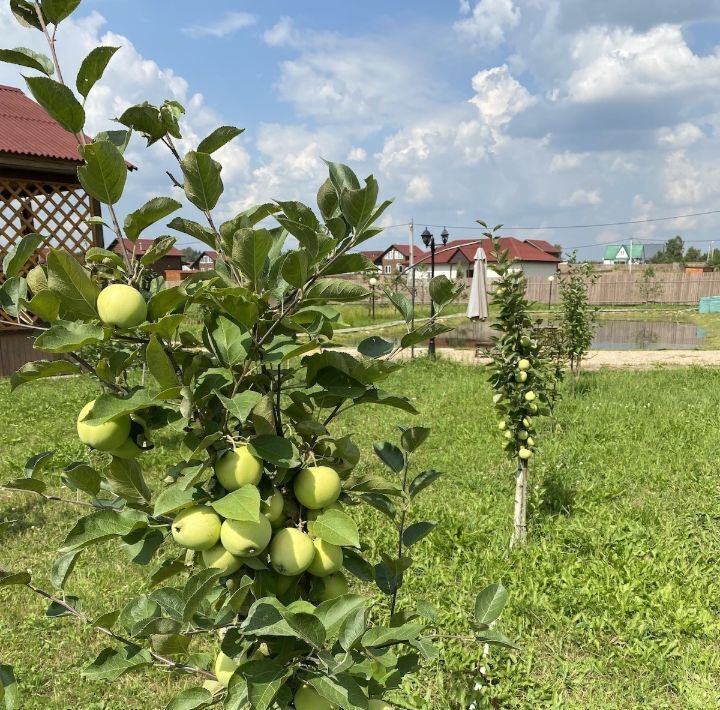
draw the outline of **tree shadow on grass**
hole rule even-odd
[[[536,523],[542,524],[543,519],[559,516],[569,517],[572,513],[576,502],[577,489],[569,484],[557,473],[550,473],[543,478],[540,484],[531,497],[531,511]]]

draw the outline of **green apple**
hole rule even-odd
[[[327,507],[337,500],[341,491],[341,481],[336,471],[328,466],[313,466],[302,470],[294,479],[294,490],[296,497],[301,504],[307,508],[315,510]]]
[[[207,690],[213,695],[219,692],[225,688],[223,684],[217,681],[208,679],[209,680],[204,681],[202,687]]]
[[[493,403],[497,404],[498,403],[503,399],[503,395],[500,393],[495,393],[497,394],[493,395]]]
[[[276,593],[280,595],[284,594],[289,591],[292,587],[296,586],[300,578],[300,575],[294,576],[289,576],[280,574],[276,577],[275,582]]]
[[[328,543],[320,539],[316,539],[312,541],[315,548],[315,555],[307,571],[311,574],[318,577],[325,577],[340,570],[343,563],[343,552],[342,547]]]
[[[517,366],[520,371],[525,371],[530,369],[531,365],[530,361],[528,359],[524,358],[519,361]]]
[[[221,522],[220,517],[210,508],[206,506],[192,506],[181,511],[174,519],[171,527],[174,540],[180,545],[189,549],[201,551],[209,550],[217,544],[220,538]]]
[[[527,446],[534,446],[535,443],[533,438],[532,437],[528,437],[527,442],[526,441]]]
[[[522,441],[526,441],[528,439],[529,435],[527,431],[523,430],[519,430],[517,433],[517,438]]]
[[[520,459],[525,460],[529,459],[532,455],[532,451],[526,448],[522,447],[519,450],[518,455]]]
[[[501,296],[505,294],[506,289],[503,287],[499,287],[495,290],[495,294],[498,296]]]
[[[81,409],[77,421],[77,431],[79,439],[85,444],[93,448],[103,451],[111,451],[121,446],[129,437],[131,424],[130,417],[124,414],[101,424],[94,424],[83,421],[91,410],[96,400],[89,402]]]
[[[504,431],[507,427],[507,422],[504,420],[500,420],[498,423],[498,429],[502,431]]]
[[[520,343],[523,348],[530,348],[532,344],[532,342],[529,336],[523,335],[520,340]]]
[[[348,584],[343,572],[337,572],[325,577],[321,578],[322,587],[317,597],[319,601],[326,601],[348,593]]]
[[[534,414],[536,414],[537,413],[539,408],[537,404],[533,402],[531,402],[528,407],[530,411]]]
[[[536,394],[531,390],[527,392],[526,392],[524,396],[525,400],[528,402],[533,402],[536,398]]]
[[[233,450],[229,450],[219,458],[215,464],[215,473],[221,485],[228,491],[234,491],[247,484],[257,485],[261,478],[263,470],[263,462],[252,454],[246,444],[240,444]]]
[[[230,575],[239,570],[243,564],[243,560],[227,551],[220,543],[208,550],[202,551],[202,558],[204,565],[208,568],[222,569],[223,575]]]
[[[337,501],[331,505],[330,505],[323,509],[313,510],[307,510],[306,517],[308,521],[312,521],[316,520],[318,516],[329,510],[334,510],[343,511],[343,505],[338,501]]]
[[[231,677],[239,664],[221,651],[216,658],[214,666],[214,672],[217,678],[217,682],[226,688],[228,687]]]
[[[310,536],[294,528],[283,528],[276,533],[271,542],[269,552],[271,565],[280,575],[296,576],[308,569],[315,556],[315,547]]]
[[[232,554],[241,557],[253,557],[258,555],[267,547],[272,535],[272,527],[267,517],[261,514],[257,522],[249,521],[240,521],[227,519],[222,524],[220,536],[223,547]]]
[[[296,692],[294,698],[294,705],[296,710],[336,710],[336,706],[332,704],[320,695],[310,685],[303,685]]]
[[[522,420],[522,424],[527,428],[529,428],[532,426],[532,422],[531,418],[525,416]]]
[[[124,443],[119,447],[109,452],[115,457],[127,459],[136,459],[143,451],[130,436]]]
[[[370,699],[368,702],[368,710],[393,710],[392,706],[383,700],[379,699]]]
[[[513,437],[512,431],[508,430],[506,430],[504,434],[504,436],[508,441],[512,439]]]
[[[516,373],[515,378],[516,381],[520,383],[524,383],[528,378],[528,373],[524,371],[519,371],[521,372]]]
[[[283,512],[284,506],[284,499],[282,495],[279,491],[275,490],[268,502],[261,502],[261,511],[268,519],[273,527],[278,527],[283,522],[284,518]]]
[[[111,284],[101,291],[97,300],[97,308],[101,321],[107,325],[113,325],[123,328],[133,328],[144,322],[147,316],[147,305],[141,293],[133,287],[123,284]]]

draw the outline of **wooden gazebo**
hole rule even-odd
[[[26,268],[30,268],[41,259],[43,250],[49,247],[60,247],[77,254],[80,258],[93,245],[103,246],[102,227],[87,224],[87,218],[100,214],[100,205],[83,190],[77,178],[77,166],[81,164],[76,138],[55,122],[46,111],[17,88],[0,85],[0,267],[7,250],[25,235],[33,232],[47,236],[47,240]],[[0,376],[10,375],[22,364],[39,356],[32,348],[28,330],[0,323]],[[0,321],[13,320],[0,310]],[[0,284],[6,276],[0,272]]]

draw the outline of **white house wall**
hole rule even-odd
[[[557,264],[545,262],[521,262],[522,269],[526,277],[548,277],[555,274],[557,270]]]

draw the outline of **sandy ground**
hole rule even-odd
[[[637,369],[649,369],[657,367],[720,366],[720,350],[618,350],[603,350],[599,351],[591,351],[583,362],[583,369],[594,370],[603,368],[620,369],[624,368]],[[473,350],[458,350],[446,348],[439,348],[436,353],[442,358],[470,364],[483,364],[488,361],[483,358],[476,358]],[[423,348],[416,348],[415,353],[425,355],[427,351]],[[409,351],[403,353],[401,357],[409,357]]]

